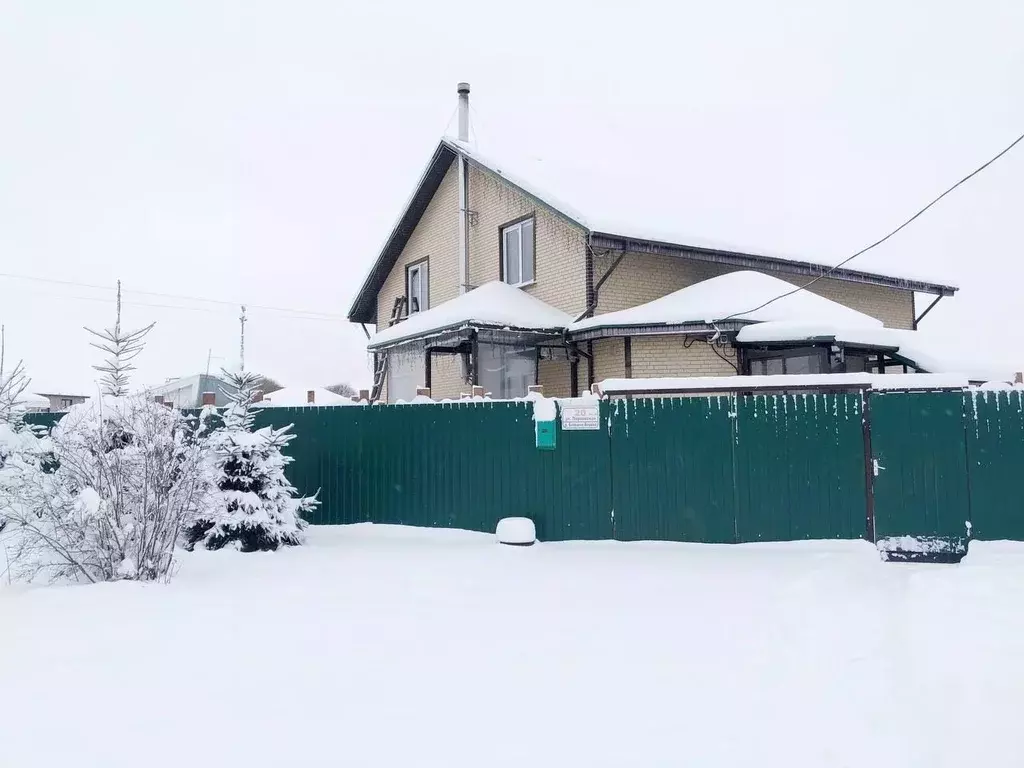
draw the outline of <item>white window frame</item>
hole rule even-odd
[[[530,285],[536,282],[536,268],[535,237],[535,217],[532,216],[501,227],[500,233],[502,280],[513,287],[521,287]],[[527,280],[520,279],[516,284],[509,282],[508,277],[509,273],[506,249],[506,235],[515,231],[518,241],[519,269],[518,273],[522,279],[524,268],[523,228],[525,224],[530,224],[531,232],[530,238],[531,250],[531,270],[534,274]]]
[[[408,266],[406,272],[406,295],[407,303],[406,312],[407,316],[429,309],[429,266],[428,259],[424,259]],[[419,292],[415,294],[412,288],[413,274],[417,275]],[[414,297],[418,300],[414,309],[413,301]]]

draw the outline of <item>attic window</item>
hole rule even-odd
[[[502,280],[511,285],[525,285],[535,281],[535,234],[534,217],[530,217],[509,223],[501,228],[501,270]]]
[[[406,280],[407,314],[411,315],[429,309],[428,282],[428,260],[425,259],[414,264],[409,265],[406,270]]]

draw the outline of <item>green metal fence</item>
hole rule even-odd
[[[319,492],[322,504],[310,521],[316,524],[372,522],[491,531],[502,516],[528,516],[535,521],[541,540],[599,539],[734,542],[885,536],[964,536],[969,523],[975,537],[1024,539],[1024,502],[1017,483],[1024,467],[1024,398],[1017,392],[982,392],[858,393],[742,395],[602,401],[597,430],[557,430],[555,451],[537,450],[531,403],[500,402],[265,409],[257,416],[257,425],[295,425],[288,476],[302,493]],[[48,427],[59,415],[44,414],[31,419]]]

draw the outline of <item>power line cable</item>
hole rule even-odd
[[[244,302],[183,295],[168,293],[135,289],[125,289],[125,293],[129,293],[155,297],[221,305],[235,309]],[[88,283],[8,273],[0,273],[0,278],[7,278],[104,291],[113,291],[111,287]],[[332,313],[246,303],[249,308],[282,313],[292,315],[302,315],[309,316],[313,319],[336,320],[348,320],[344,315]],[[132,302],[141,306],[162,306],[141,304]],[[188,307],[177,307],[183,309],[191,309]]]
[[[751,309],[734,313],[715,322],[722,322],[758,311],[772,304],[777,301],[807,289],[818,281],[827,277],[856,258],[882,244],[901,231],[953,191],[991,165],[1005,155],[1024,139],[1024,134],[1022,134],[997,154],[947,189],[895,229],[871,244],[855,253],[808,282],[769,300]]]

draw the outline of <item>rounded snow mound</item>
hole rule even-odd
[[[534,522],[530,518],[520,517],[502,518],[498,523],[496,529],[496,537],[499,543],[522,546],[528,546],[536,543],[536,534]]]

